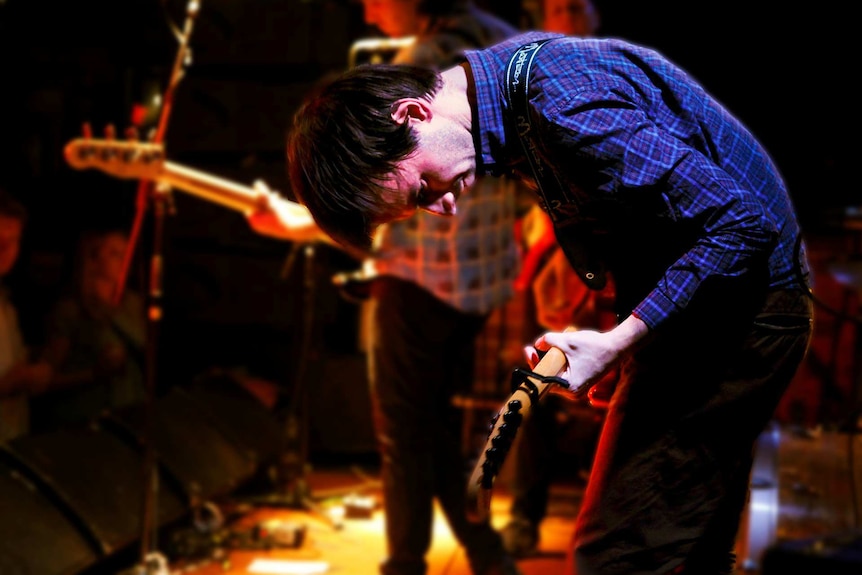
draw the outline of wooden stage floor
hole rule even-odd
[[[751,502],[742,523],[738,545],[739,573],[761,574],[763,553],[782,549],[786,543],[813,542],[812,548],[829,552],[828,544],[855,532],[859,517],[858,490],[862,485],[862,438],[844,432],[786,428],[777,425],[762,436],[753,478]],[[375,469],[335,465],[312,469],[307,478],[316,509],[304,510],[281,506],[256,506],[231,525],[232,530],[247,533],[264,525],[274,533],[303,533],[300,546],[226,550],[221,558],[178,562],[171,571],[199,575],[262,573],[325,573],[351,575],[376,575],[385,552],[383,514],[379,507],[379,485]],[[564,478],[553,485],[550,512],[542,526],[539,554],[517,561],[524,575],[574,575],[566,570],[566,552],[581,493],[577,484]],[[453,538],[438,509],[430,553],[428,575],[469,575],[465,557]],[[501,473],[492,500],[492,523],[500,528],[507,523],[510,498]],[[331,514],[346,497],[375,507],[367,517],[344,518],[340,524]],[[816,575],[829,573],[827,568],[816,570]]]

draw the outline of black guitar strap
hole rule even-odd
[[[549,38],[523,45],[514,52],[507,65],[506,97],[511,111],[510,117],[520,140],[523,151],[532,169],[545,210],[549,215],[553,223],[558,243],[575,271],[590,289],[600,290],[605,286],[606,276],[603,267],[586,248],[589,241],[585,231],[580,229],[577,222],[581,207],[579,198],[561,185],[554,170],[546,164],[534,137],[528,105],[528,90],[532,65],[540,49],[554,38]]]

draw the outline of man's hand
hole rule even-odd
[[[539,362],[539,353],[555,347],[563,351],[567,360],[567,366],[560,376],[569,382],[569,392],[577,394],[585,393],[592,386],[599,382],[648,332],[648,327],[639,319],[634,316],[630,316],[613,329],[605,332],[584,329],[572,331],[546,333],[538,338],[532,346],[525,346],[525,354],[531,369]]]
[[[261,235],[296,242],[314,242],[321,241],[332,243],[328,236],[321,231],[314,221],[309,211],[303,205],[284,199],[270,189],[265,183],[259,180],[253,184],[254,190],[258,192],[258,200],[255,209],[246,214],[246,219],[253,230]]]

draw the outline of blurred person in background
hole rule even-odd
[[[74,262],[73,279],[67,293],[58,299],[48,314],[44,358],[54,366],[55,372],[49,391],[39,402],[39,423],[49,428],[87,421],[106,411],[142,402],[145,398],[145,369],[146,322],[144,297],[135,288],[127,287],[116,297],[129,238],[124,230],[110,228],[104,229],[84,229],[79,238]]]
[[[519,190],[531,194],[511,181],[489,177],[478,182],[453,219],[443,220],[424,213],[380,228],[370,257],[364,264],[369,293],[366,333],[370,387],[376,436],[382,462],[383,503],[386,523],[387,556],[381,564],[382,575],[424,575],[432,537],[434,501],[438,501],[455,537],[463,547],[474,575],[517,575],[517,566],[503,548],[501,537],[489,524],[473,524],[466,519],[465,486],[468,475],[459,435],[461,412],[451,403],[455,393],[469,393],[475,371],[475,342],[490,314],[511,298],[518,264],[514,232]],[[465,0],[363,0],[364,22],[391,38],[416,37],[414,42],[393,55],[391,63],[408,63],[438,69],[453,64],[464,49],[486,46],[519,32],[513,25]],[[291,240],[301,232],[264,207],[248,216],[251,227],[260,233]]]
[[[3,281],[10,273],[19,259],[22,238],[28,218],[28,212],[25,206],[6,189],[0,187],[0,442],[27,435],[31,431],[30,418],[30,397],[44,392],[53,376],[52,366],[44,362],[30,360],[34,353],[28,346],[22,333],[18,312],[9,289]]]

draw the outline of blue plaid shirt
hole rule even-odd
[[[800,287],[800,272],[808,278],[804,255],[796,244],[800,230],[786,186],[772,160],[755,138],[693,79],[652,50],[615,39],[568,38],[542,32],[527,32],[482,51],[467,51],[468,76],[474,84],[476,101],[471,102],[479,125],[474,127],[480,171],[532,179],[504,100],[507,62],[519,46],[547,37],[560,37],[541,48],[532,67],[529,89],[529,111],[539,152],[580,207],[573,226],[588,230],[593,248],[614,277],[621,314],[631,311],[652,329],[685,308],[705,282],[739,278],[767,267],[770,288]]]

